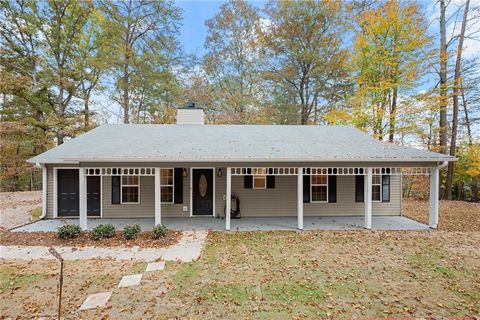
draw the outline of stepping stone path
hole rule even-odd
[[[102,292],[104,293],[100,293],[89,295],[86,299],[81,306],[79,310],[83,310],[94,309],[100,307],[105,307],[112,294],[112,292]]]
[[[145,272],[150,272],[164,270],[165,266],[165,261],[173,261],[190,262],[199,258],[206,238],[209,232],[205,231],[190,231],[188,232],[184,232],[182,237],[177,244],[171,246],[165,249],[151,249],[153,250],[157,250],[153,256],[158,257],[159,252],[161,255],[162,261],[152,262],[148,262]],[[105,292],[103,293],[99,293],[88,296],[81,306],[79,310],[86,310],[101,307],[105,307],[113,292]],[[144,273],[140,274],[127,275],[123,277],[117,287],[121,288],[139,285]],[[154,261],[151,256],[144,260],[148,261]]]
[[[135,286],[140,284],[143,274],[144,273],[140,274],[137,274],[124,276],[121,280],[118,286],[119,288],[126,287]]]
[[[165,261],[159,261],[161,262],[148,263],[148,264],[145,271],[148,272],[163,270],[165,267]]]

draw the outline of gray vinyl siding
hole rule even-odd
[[[296,216],[297,176],[276,176],[275,189],[244,189],[243,184],[243,176],[232,176],[232,193],[240,198],[241,216]],[[102,179],[102,216],[106,218],[123,218],[127,217],[144,218],[154,218],[154,176],[141,176],[140,181],[140,204],[111,204],[111,177],[105,175]],[[364,203],[355,203],[355,176],[337,176],[337,203],[304,203],[304,216],[339,215],[364,215]],[[391,201],[386,203],[373,202],[373,215],[401,215],[401,176],[391,176]],[[191,172],[189,168],[187,177],[183,177],[183,204],[162,204],[162,217],[190,217],[190,186]],[[218,166],[214,173],[215,185],[215,214],[223,216],[225,204],[224,197],[226,193],[226,168],[222,167],[223,175],[218,177]],[[47,218],[53,218],[53,166],[47,166]],[[193,164],[181,164],[160,165],[163,167],[181,167],[190,168]],[[103,164],[102,166],[122,167],[135,166],[132,164],[117,164]],[[255,163],[247,166],[272,166],[272,164],[265,164]],[[83,167],[95,166],[102,167],[98,164],[82,164]],[[159,164],[144,164],[143,167],[154,167]],[[302,163],[294,166],[313,166],[315,165]],[[321,167],[326,164],[316,164]],[[66,167],[64,164],[57,167]],[[184,206],[188,209],[183,211]],[[283,164],[276,164],[277,167]]]
[[[155,210],[154,181],[154,176],[144,176],[140,177],[140,204],[111,204],[111,176],[104,176],[102,191],[103,217],[108,218],[124,218],[128,217],[135,218],[153,218]],[[163,217],[187,217],[190,215],[188,209],[187,212],[183,212],[183,206],[187,206],[189,210],[189,182],[188,177],[183,177],[183,204],[161,204],[161,213]]]

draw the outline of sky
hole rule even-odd
[[[207,33],[207,29],[205,25],[205,21],[213,17],[220,10],[220,6],[227,1],[215,0],[177,0],[176,3],[183,11],[183,25],[181,30],[180,41],[186,53],[194,53],[201,57],[205,52],[204,43]],[[427,17],[432,23],[429,27],[431,34],[438,33],[438,20],[439,10],[438,5],[435,0],[419,0],[419,3],[423,8]],[[466,40],[464,54],[468,57],[475,55],[480,55],[480,41],[470,41]],[[262,9],[267,1],[258,0],[248,2]],[[453,0],[450,10],[455,10],[454,6],[464,2],[464,0]],[[471,0],[471,7],[480,5],[480,0]],[[447,33],[451,33],[454,24],[451,24]]]

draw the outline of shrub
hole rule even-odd
[[[80,226],[76,225],[69,224],[58,228],[57,234],[59,238],[66,239],[77,238],[80,234],[82,230],[81,230]]]
[[[136,239],[141,230],[140,226],[137,224],[133,224],[125,227],[123,231],[123,237],[125,240],[129,240]]]
[[[91,239],[95,240],[99,240],[103,238],[110,238],[114,236],[115,234],[115,227],[111,224],[100,224],[92,230],[91,235]]]
[[[168,229],[165,225],[161,224],[155,226],[152,231],[153,235],[153,238],[158,239],[158,238],[166,236],[169,230]]]

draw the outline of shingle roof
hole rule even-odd
[[[180,161],[209,162],[248,161],[306,161],[310,162],[337,161],[347,162],[360,161],[377,161],[381,162],[392,161],[412,161],[431,162],[450,161],[455,158],[445,155],[418,149],[381,142],[350,126],[302,126],[262,125],[163,125],[130,124],[126,125],[103,125],[29,160],[33,163],[59,163],[67,161],[95,162],[110,161],[165,161],[171,162]]]

